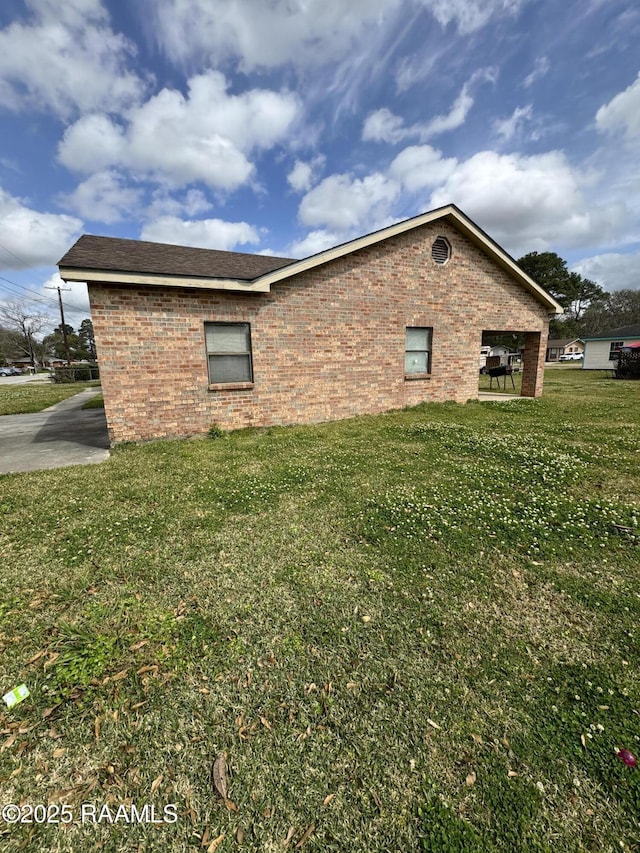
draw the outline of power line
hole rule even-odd
[[[49,297],[25,286],[17,283],[3,276],[0,276],[0,280],[4,281],[13,286],[18,288],[28,294],[34,294],[31,298],[33,302],[35,299],[46,300],[55,304],[58,301],[53,297]],[[67,307],[72,311],[87,314],[88,310],[72,303],[67,303]],[[16,297],[20,298],[21,294],[16,293],[5,287],[3,288]]]
[[[2,249],[14,257],[23,264],[29,267],[33,266],[32,262],[28,261],[26,258],[22,257],[4,245],[4,244],[0,243],[0,248]]]

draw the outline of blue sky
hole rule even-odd
[[[454,202],[516,258],[531,250],[558,252],[575,269],[610,290],[640,287],[640,6],[629,0],[235,0],[3,0],[0,10],[0,301],[30,296],[53,308],[56,262],[82,232],[249,252],[301,257],[443,204]],[[87,311],[86,291],[80,284],[65,294],[69,322],[77,325]]]

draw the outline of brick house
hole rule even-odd
[[[87,281],[110,436],[113,442],[204,433],[214,422],[223,428],[316,422],[411,406],[424,401],[467,401],[478,397],[478,355],[483,332],[526,333],[522,396],[540,396],[550,316],[563,309],[515,264],[512,258],[456,207],[451,204],[301,260],[184,247],[84,235],[58,263],[64,281]]]

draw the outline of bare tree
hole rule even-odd
[[[7,328],[16,333],[14,340],[18,348],[27,355],[35,371],[37,365],[37,355],[40,348],[36,336],[51,322],[48,317],[33,310],[26,304],[21,302],[0,304],[0,317]]]

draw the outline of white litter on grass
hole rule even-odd
[[[25,684],[21,684],[5,694],[2,699],[8,707],[11,708],[20,703],[30,695],[30,692]]]

